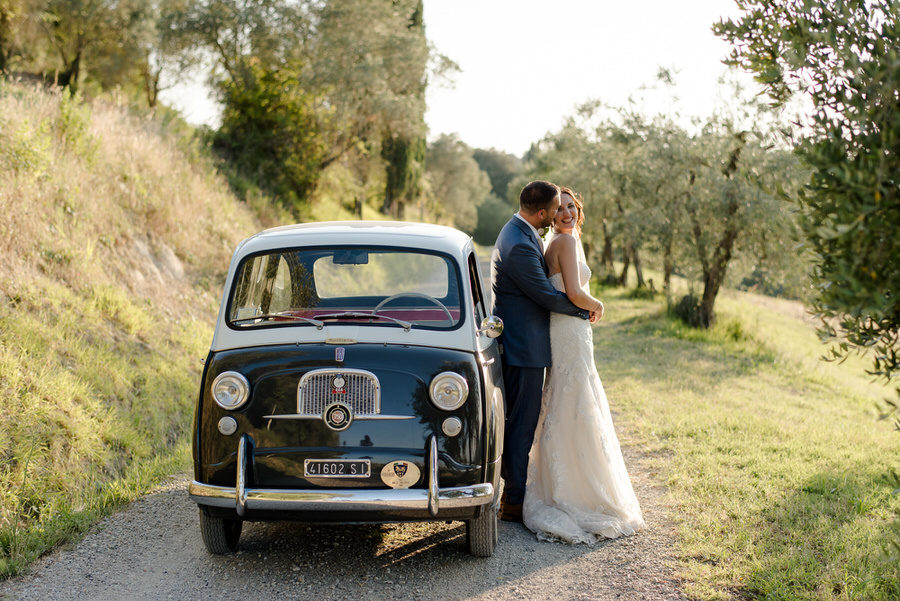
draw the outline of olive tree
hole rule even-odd
[[[0,53],[6,54],[5,61],[10,62],[14,56],[18,68],[26,72],[43,75],[48,81],[76,91],[87,82],[99,90],[119,87],[129,91],[140,78],[140,67],[146,45],[152,34],[151,5],[141,0],[29,0],[20,2],[1,0],[0,5]]]
[[[687,316],[694,325],[705,328],[716,323],[715,302],[736,256],[740,253],[749,253],[759,260],[773,254],[772,250],[784,240],[794,240],[794,216],[783,208],[782,203],[772,192],[776,187],[792,181],[794,164],[789,153],[768,147],[766,139],[753,132],[734,128],[734,123],[712,119],[698,138],[698,146],[703,149],[695,162],[690,188],[685,204],[694,256],[701,267],[703,291],[693,313],[688,306]]]
[[[614,179],[611,175],[617,160],[614,154],[619,150],[606,140],[602,125],[598,126],[596,114],[599,108],[597,103],[589,102],[580,107],[574,116],[569,117],[559,131],[551,133],[531,148],[525,157],[526,171],[512,182],[517,193],[528,181],[535,179],[545,179],[570,188],[582,196],[586,220],[583,225],[581,238],[588,260],[600,266],[600,279],[612,279],[615,229]]]
[[[7,72],[9,68],[12,57],[17,50],[15,40],[19,23],[25,10],[24,0],[0,0],[0,74]]]
[[[734,45],[729,61],[751,72],[764,84],[774,104],[783,105],[793,97],[801,97],[810,107],[792,137],[798,154],[813,170],[808,187],[790,196],[807,214],[801,225],[815,258],[816,293],[813,307],[822,320],[822,338],[833,343],[830,354],[837,359],[850,352],[871,353],[871,373],[891,383],[900,375],[900,240],[900,189],[897,178],[900,171],[900,60],[900,4],[887,0],[846,0],[838,3],[806,0],[737,0],[743,16],[718,23],[716,33]]]

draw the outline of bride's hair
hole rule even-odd
[[[565,186],[560,186],[560,196],[564,195],[568,195],[573,199],[578,211],[578,217],[577,217],[574,229],[575,233],[580,237],[581,231],[581,226],[584,221],[583,203],[579,195],[572,190],[572,189]],[[555,231],[555,226],[551,228]]]

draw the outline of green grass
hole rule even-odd
[[[248,209],[230,194],[209,159],[184,153],[185,141],[168,138],[159,122],[131,118],[125,110],[105,104],[95,108],[68,96],[8,85],[0,79],[0,256],[0,486],[0,579],[21,572],[37,557],[77,537],[95,521],[148,491],[161,479],[189,468],[187,441],[200,374],[230,254],[237,242],[261,228]]]
[[[0,395],[5,400],[0,415],[0,454],[4,459],[0,477],[0,575],[13,575],[43,553],[81,531],[102,516],[144,493],[160,478],[188,468],[187,437],[203,352],[202,341],[210,339],[210,332],[202,332],[189,320],[164,325],[150,304],[137,305],[117,290],[103,288],[78,294],[68,288],[45,281],[24,285],[19,296],[0,306]]]
[[[710,331],[692,330],[666,315],[661,301],[633,299],[627,291],[604,290],[608,313],[595,333],[596,360],[625,440],[645,452],[656,471],[665,475],[671,514],[678,521],[680,566],[689,596],[700,599],[756,598],[769,599],[895,599],[900,597],[900,565],[883,554],[900,506],[885,475],[898,464],[899,437],[878,415],[877,404],[891,392],[865,376],[861,359],[840,365],[819,360],[824,351],[809,322],[749,303],[746,297],[727,296],[716,303],[720,322]]]

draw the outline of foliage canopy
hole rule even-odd
[[[716,32],[735,46],[729,61],[754,73],[778,105],[798,94],[809,101],[813,109],[794,135],[798,153],[814,170],[809,186],[792,196],[807,213],[801,225],[815,257],[816,311],[822,319],[824,337],[838,342],[831,352],[837,359],[852,349],[872,352],[872,373],[891,381],[900,375],[900,295],[900,188],[897,180],[900,164],[900,5],[886,0],[849,0],[831,3],[796,0],[767,1],[740,0],[744,15],[740,20],[718,23]]]

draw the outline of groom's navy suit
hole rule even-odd
[[[553,287],[548,278],[548,268],[543,255],[542,245],[527,223],[515,215],[503,228],[498,236],[492,256],[492,288],[494,300],[494,314],[503,320],[504,328],[499,340],[501,344],[506,405],[506,422],[502,468],[507,504],[522,504],[527,475],[528,457],[540,413],[544,368],[551,365],[549,321],[551,311],[588,318],[589,313],[575,306],[564,294]]]

